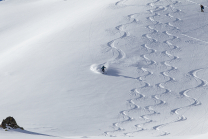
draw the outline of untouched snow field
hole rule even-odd
[[[204,0],[104,0],[1,0],[0,5],[0,92],[0,108],[1,112],[0,119],[4,119],[8,116],[13,116],[19,125],[25,128],[25,131],[15,130],[5,131],[0,129],[0,138],[28,138],[32,139],[65,138],[75,139],[86,138],[96,139],[115,138],[123,139],[128,137],[150,139],[154,138],[177,139],[204,139],[208,137],[208,41],[208,2]],[[100,68],[103,64],[107,69],[106,74],[101,74]],[[205,13],[200,12],[200,4],[205,5]]]

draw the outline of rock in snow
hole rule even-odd
[[[4,130],[5,128],[7,132],[8,129],[17,129],[18,128],[24,130],[22,126],[21,128],[18,124],[17,126],[16,120],[12,117],[8,116],[10,117],[8,117],[2,121],[1,125],[0,125]]]

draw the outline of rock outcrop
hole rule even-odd
[[[12,117],[8,116],[10,117],[8,117],[2,121],[1,125],[0,125],[2,128],[7,130],[8,129],[17,129],[18,128],[24,130],[23,128],[17,125],[16,120]]]

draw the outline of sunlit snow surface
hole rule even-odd
[[[207,1],[202,0],[102,0],[1,0],[0,5],[0,96],[0,119],[4,119],[8,116],[13,116],[19,125],[25,128],[24,132],[19,130],[0,131],[0,137],[13,139],[20,138],[40,139],[55,138],[69,138],[73,139],[88,138],[94,139],[115,138],[143,138],[190,139],[207,138],[208,126],[208,94],[208,38],[208,18]],[[205,12],[201,13],[200,4],[204,4]],[[106,72],[102,75],[101,68],[104,64]]]

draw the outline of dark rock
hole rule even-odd
[[[9,128],[16,129],[18,128],[24,130],[23,128],[18,126],[14,118],[9,116],[10,117],[8,117],[2,121],[1,125],[0,126],[4,129],[8,129],[6,128],[11,129]]]

